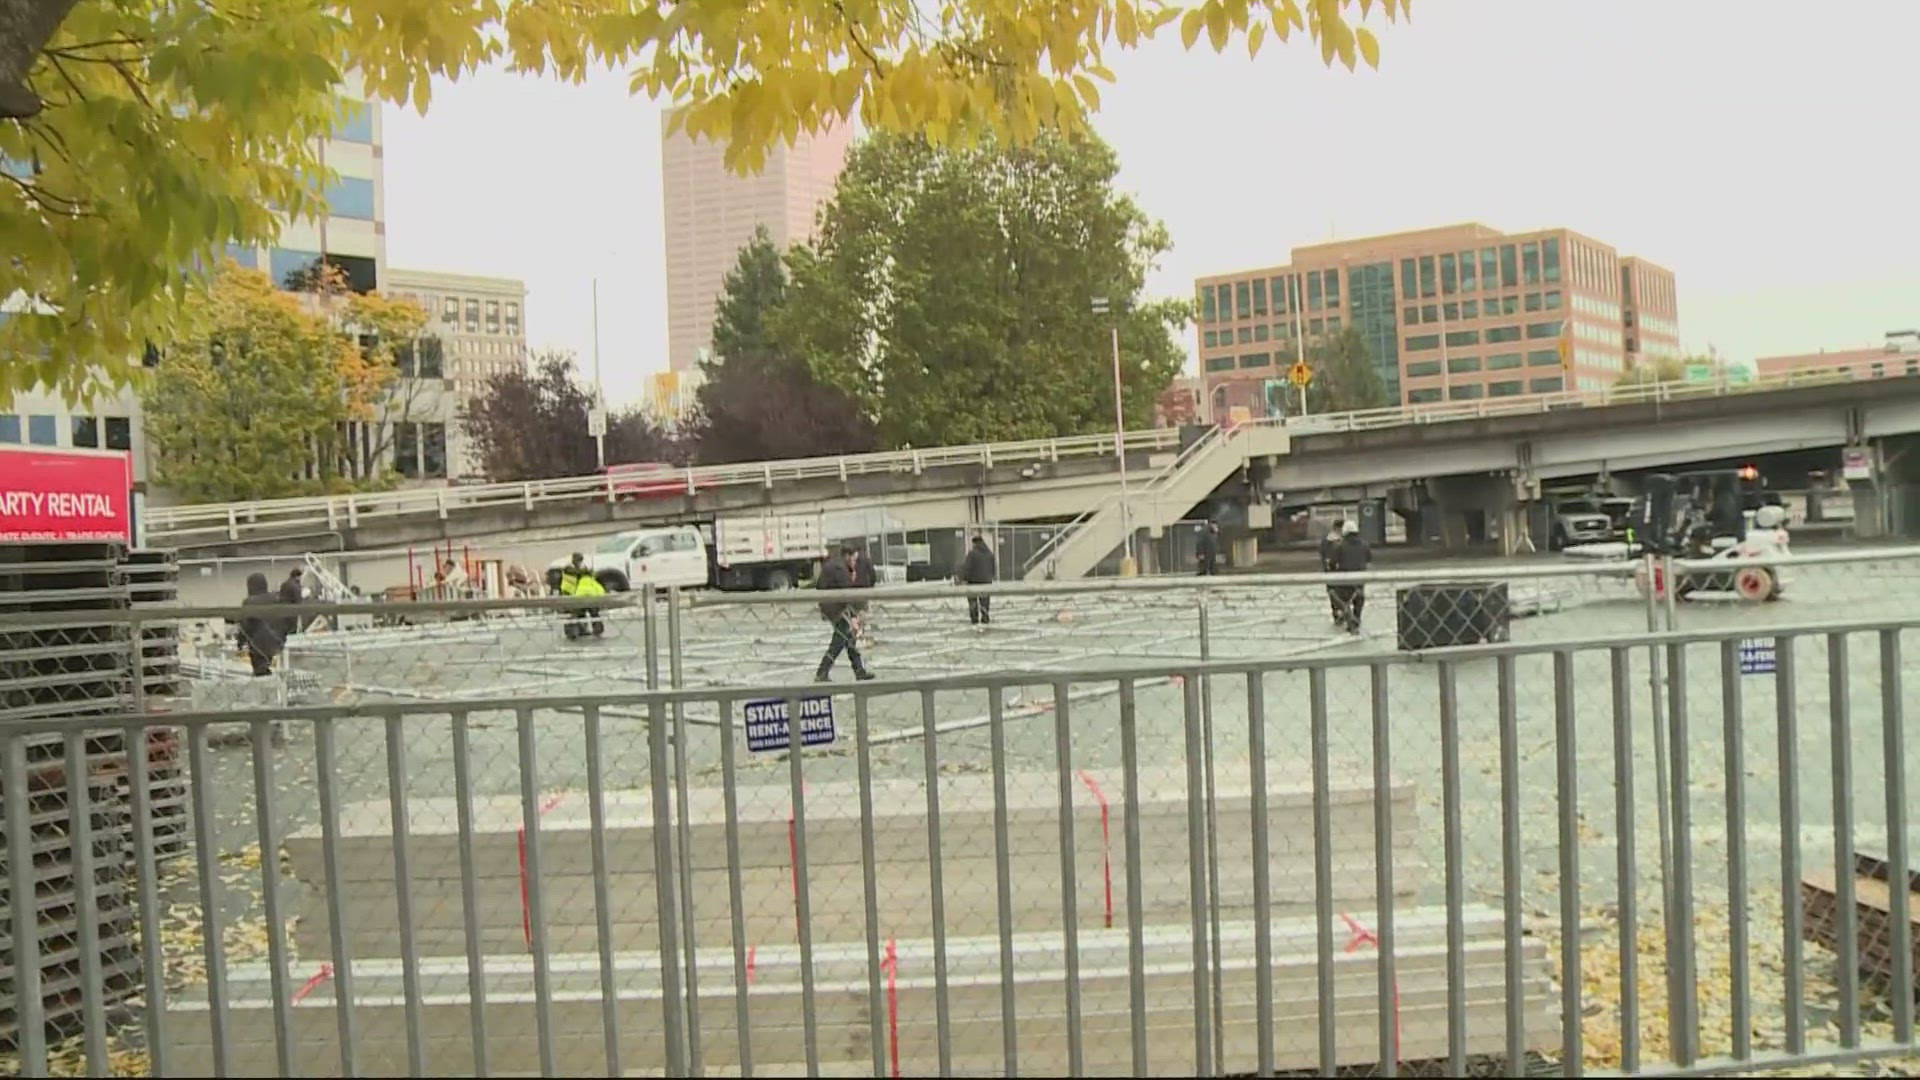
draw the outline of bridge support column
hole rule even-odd
[[[1508,551],[1515,531],[1517,502],[1511,478],[1502,475],[1437,478],[1426,485],[1432,498],[1431,514],[1438,519],[1438,540],[1443,549],[1458,550],[1499,546]],[[1432,524],[1423,520],[1423,527],[1432,535]]]
[[[1920,536],[1920,436],[1902,435],[1875,439],[1865,447],[1870,475],[1865,479],[1855,478],[1848,481],[1854,509],[1853,535],[1865,539]]]

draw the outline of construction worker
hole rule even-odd
[[[598,597],[606,595],[606,590],[586,565],[583,554],[575,551],[569,564],[561,570],[559,591],[563,596]],[[582,608],[569,612],[563,630],[567,639],[572,640],[603,636],[604,628],[598,608]]]

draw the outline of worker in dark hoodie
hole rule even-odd
[[[1332,573],[1337,571],[1337,555],[1341,540],[1346,530],[1346,523],[1343,518],[1334,522],[1329,531],[1319,542],[1318,554],[1321,571],[1325,573]],[[1331,617],[1334,625],[1343,627],[1345,622],[1337,586],[1329,584],[1327,588]]]
[[[237,638],[240,646],[249,656],[253,676],[271,675],[273,659],[279,655],[285,645],[285,617],[278,615],[254,614],[241,617]],[[265,573],[253,572],[247,579],[247,594],[241,607],[274,607],[283,601],[271,590]]]
[[[962,583],[969,585],[989,585],[995,583],[997,576],[997,558],[982,536],[976,535],[972,538],[970,547],[962,561],[959,575]],[[976,626],[990,626],[990,606],[991,596],[985,593],[970,593],[967,599],[970,623]]]
[[[855,618],[866,608],[865,602],[827,599],[818,603],[821,616],[832,625],[832,636],[829,646],[816,671],[816,682],[830,682],[832,668],[842,651],[847,655],[857,680],[868,681],[875,677],[866,667],[858,648],[858,629]],[[827,561],[816,583],[816,588],[823,590],[844,590],[870,587],[870,582],[863,582],[859,571],[860,557],[858,549],[849,544],[842,546],[839,558]]]
[[[295,605],[304,602],[305,594],[302,568],[296,565],[278,588],[278,597],[280,604]],[[304,616],[287,615],[283,627],[285,637],[302,631],[301,623],[305,620]]]

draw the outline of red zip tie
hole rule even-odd
[[[291,997],[290,1004],[298,1004],[308,996],[320,985],[332,977],[333,969],[331,963],[323,963],[315,974]]]
[[[1111,866],[1110,816],[1108,801],[1101,788],[1089,772],[1083,769],[1078,775],[1097,801],[1100,806],[1103,844],[1103,869],[1105,900],[1105,927],[1113,927],[1114,908]]]
[[[1378,953],[1380,944],[1377,934],[1350,915],[1342,912],[1340,917],[1345,921],[1352,936],[1347,944],[1345,952],[1351,954],[1363,945],[1371,945]],[[1401,1042],[1401,1020],[1397,971],[1393,979],[1392,1004],[1394,1016],[1394,1051],[1396,1060],[1400,1058]]]
[[[898,954],[895,939],[890,936],[882,968],[888,978],[886,991],[889,1028],[889,1047],[892,1078],[899,1078],[901,1074],[900,1058],[897,989]]]
[[[747,952],[746,965],[746,978],[749,986],[755,982],[757,946],[750,945]]]
[[[523,931],[527,945],[531,950],[531,930],[529,886],[526,862],[526,827],[523,822],[518,832],[519,871],[523,914]],[[564,797],[564,793],[557,793],[546,800],[539,808],[539,815],[543,816],[557,805]]]

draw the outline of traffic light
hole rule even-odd
[[[1755,465],[1749,464],[1742,467],[1739,471],[1739,476],[1742,481],[1750,481],[1757,480],[1759,476],[1759,471]]]

